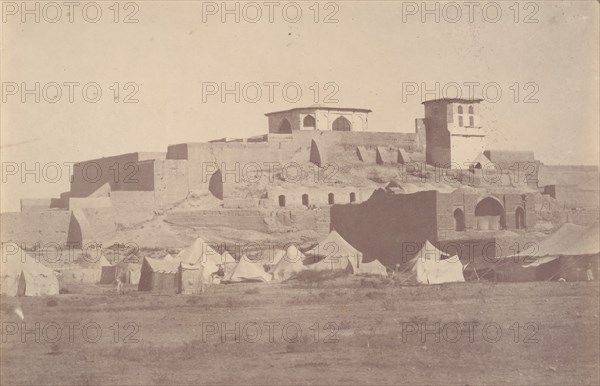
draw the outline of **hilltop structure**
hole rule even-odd
[[[160,214],[166,223],[179,227],[223,227],[268,233],[308,230],[326,235],[333,226],[347,239],[359,246],[361,242],[348,235],[346,220],[364,215],[368,219],[378,212],[381,216],[398,216],[413,229],[402,237],[412,237],[412,232],[420,232],[419,239],[433,241],[462,235],[462,231],[497,231],[503,229],[522,230],[536,225],[536,197],[545,192],[548,196],[566,195],[565,188],[574,191],[577,187],[560,188],[541,183],[539,176],[544,175],[545,181],[559,180],[555,171],[535,160],[533,152],[500,151],[488,149],[479,112],[480,100],[440,99],[423,102],[426,117],[415,120],[415,131],[410,133],[368,131],[370,109],[314,106],[267,113],[268,129],[266,134],[248,138],[224,138],[204,143],[185,143],[169,145],[164,153],[131,153],[80,162],[74,165],[70,191],[55,199],[21,201],[21,213],[2,214],[3,239],[85,243],[148,221]],[[338,204],[352,204],[336,208],[333,225],[330,219],[330,207]],[[391,198],[372,194],[382,188]],[[597,191],[569,197],[592,197]],[[597,168],[585,178],[597,179]],[[572,171],[562,168],[562,178]]]

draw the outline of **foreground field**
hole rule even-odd
[[[246,284],[213,287],[201,296],[143,294],[132,290],[123,296],[116,296],[112,286],[91,286],[71,289],[80,293],[38,298],[2,298],[1,384],[275,384],[524,384],[598,384],[599,339],[598,283],[469,283],[424,287],[402,287],[389,280],[353,277],[324,283]],[[23,323],[14,311],[20,306],[25,316]],[[23,334],[24,327],[32,332]]]

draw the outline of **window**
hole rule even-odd
[[[308,194],[303,194],[302,197],[302,205],[307,206],[308,208],[309,204],[309,198]]]
[[[458,114],[463,114],[463,108],[462,106],[458,106]]]
[[[470,127],[474,127],[474,118],[475,117],[471,116],[469,118],[469,125]]]
[[[515,220],[516,224],[515,225],[516,229],[522,229],[526,228],[526,215],[524,210],[522,207],[518,207],[515,212]]]
[[[454,212],[454,216],[455,228],[456,231],[464,231],[465,229],[465,218],[464,213],[461,208],[457,208]]]
[[[337,131],[350,131],[351,129],[351,125],[349,121],[345,117],[341,116],[334,120],[334,121],[332,125],[332,130]]]
[[[335,203],[335,198],[333,193],[329,193],[328,196],[328,202],[331,206],[332,205]]]
[[[457,117],[459,118],[459,126],[462,127],[463,127],[463,117],[461,116]]]
[[[281,133],[292,133],[291,125],[289,121],[285,118],[280,123],[278,132]]]
[[[278,198],[280,208],[281,207],[285,207],[286,205],[286,199],[284,195],[280,195]]]
[[[355,192],[351,192],[350,195],[350,201],[351,203],[356,201],[356,196]]]
[[[473,106],[469,106],[468,109],[468,113],[470,114],[474,114],[474,110]]]
[[[315,118],[313,116],[309,115],[307,115],[303,120],[303,127],[308,127],[315,128],[316,124]]]

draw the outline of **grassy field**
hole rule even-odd
[[[468,283],[423,287],[400,286],[390,279],[350,277],[318,283],[254,284],[212,286],[202,295],[188,296],[140,293],[131,288],[126,295],[117,296],[112,286],[85,286],[70,289],[74,294],[34,298],[2,298],[1,384],[55,384],[66,385],[107,384],[505,384],[599,384],[599,338],[598,283],[570,283],[548,282],[526,283]],[[25,326],[14,312],[15,307],[23,309]],[[57,336],[57,326],[62,328],[62,336]],[[23,335],[24,326],[32,332]],[[69,322],[74,335],[69,337]],[[39,323],[37,338],[35,323]]]

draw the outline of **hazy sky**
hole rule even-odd
[[[353,1],[321,2],[316,16],[314,2],[297,2],[303,14],[297,19],[295,5],[277,1],[273,8],[273,21],[269,23],[269,7],[257,2],[263,14],[258,18],[255,6],[239,2],[239,24],[232,13],[222,23],[220,8],[214,16],[209,14],[222,2],[176,1],[140,1],[120,10],[116,24],[113,2],[97,2],[103,12],[97,24],[83,20],[83,2],[68,16],[66,6],[56,24],[44,20],[57,18],[56,9],[40,9],[40,23],[30,14],[23,24],[20,9],[3,9],[1,71],[4,101],[1,113],[2,164],[24,162],[29,169],[52,162],[60,164],[136,151],[166,151],[168,144],[205,141],[222,137],[244,137],[267,132],[266,112],[315,104],[314,83],[319,90],[318,104],[370,108],[369,130],[413,132],[414,119],[423,115],[420,95],[403,95],[403,84],[411,83],[434,90],[436,81],[442,87],[453,82],[462,85],[463,97],[468,91],[465,82],[479,82],[474,95],[480,98],[483,85],[488,85],[483,120],[488,131],[488,148],[529,149],[545,164],[597,164],[599,136],[598,5],[596,1],[559,2],[555,1],[519,3],[518,16],[513,2],[498,2],[503,15],[493,24],[496,8],[478,2],[470,23],[468,7],[461,6],[462,16],[454,23],[456,9],[441,2],[439,23],[430,15],[422,22],[421,2]],[[7,177],[2,190],[1,211],[18,211],[20,198],[50,197],[68,189],[67,166],[57,183],[35,182],[32,174],[22,184],[20,175]],[[223,104],[220,93],[203,97],[203,84],[214,83],[233,89],[236,82],[247,92],[237,103],[231,94]],[[103,91],[99,101],[91,104],[82,97],[82,86],[95,81]],[[33,90],[36,82],[40,83],[40,103],[35,102],[33,93],[22,103],[21,83]],[[135,88],[123,88],[126,83],[138,84],[137,103],[123,103],[123,98]],[[296,82],[303,96],[294,104],[294,87],[288,87],[287,101],[282,94],[282,86]],[[61,85],[61,99],[53,104],[44,100],[56,96],[52,81]],[[75,82],[73,103],[69,103],[69,87],[63,82]],[[270,102],[266,82],[278,82]],[[138,23],[122,23],[123,19],[133,11]],[[333,90],[339,102],[330,103],[324,98]],[[95,17],[95,7],[86,8],[88,21]],[[113,84],[119,83],[119,100],[115,102]],[[256,97],[254,83],[261,85],[262,97]],[[494,103],[498,86],[503,95]],[[87,96],[94,98],[94,89],[89,87]],[[449,97],[454,95],[453,87],[446,87]],[[523,103],[527,95],[537,103]],[[13,82],[20,88],[11,96]],[[330,14],[334,23],[322,22]],[[234,9],[236,2],[228,2],[229,9]]]

